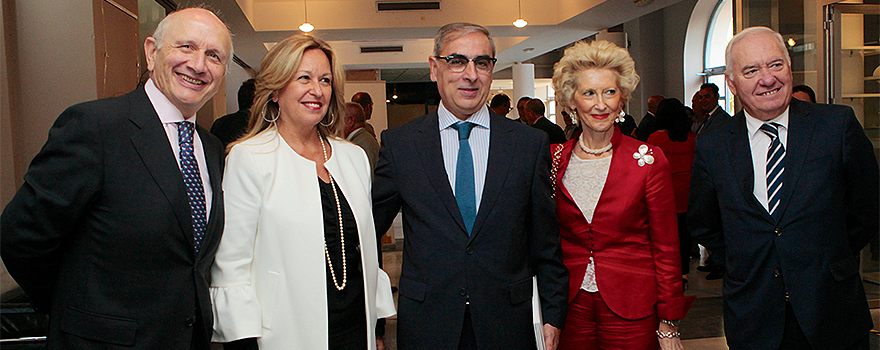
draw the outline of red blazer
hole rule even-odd
[[[675,142],[670,140],[668,131],[664,130],[660,130],[651,134],[648,139],[649,144],[655,145],[661,149],[667,157],[671,169],[673,185],[673,190],[675,197],[675,207],[677,213],[685,213],[687,210],[687,204],[689,193],[691,170],[694,158],[694,154],[696,134],[689,130],[687,140],[683,142]]]
[[[555,194],[563,254],[563,261],[570,273],[569,302],[580,289],[591,254],[596,264],[596,280],[603,299],[612,311],[626,319],[637,319],[655,314],[662,319],[676,320],[684,318],[694,298],[683,296],[677,225],[670,169],[667,159],[659,148],[649,145],[646,154],[653,156],[653,163],[640,166],[634,155],[644,143],[631,137],[624,137],[616,127],[611,141],[613,154],[607,179],[594,213],[592,224],[587,221],[562,182],[568,164],[578,136],[564,144],[553,146],[554,164],[558,163]]]

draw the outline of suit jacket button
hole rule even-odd
[[[468,293],[466,288],[461,288],[459,292],[460,295],[463,296],[467,296]]]
[[[776,236],[780,236],[782,235],[782,231],[778,229],[775,229],[775,232]]]
[[[780,273],[778,269],[774,269],[773,271],[773,275],[775,278],[779,278],[780,277]]]
[[[469,255],[473,255],[474,253],[474,252],[473,248],[469,247],[466,248],[466,253]]]
[[[189,328],[193,327],[194,323],[194,317],[190,317],[186,319],[185,322],[186,327]]]

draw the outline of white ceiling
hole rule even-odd
[[[530,24],[524,29],[515,28],[511,23],[518,17],[517,0],[440,0],[440,10],[378,12],[376,0],[309,0],[305,3],[300,0],[207,0],[201,1],[219,11],[234,34],[235,54],[243,61],[256,69],[267,51],[266,46],[292,34],[300,33],[298,27],[305,19],[303,6],[307,6],[308,20],[317,28],[312,34],[329,42],[337,51],[346,69],[383,69],[383,80],[396,76],[404,81],[426,75],[427,57],[431,54],[434,36],[438,28],[446,23],[462,21],[480,24],[488,28],[496,42],[498,62],[496,72],[509,67],[515,62],[524,62],[598,32],[676,3],[681,0],[639,0],[640,5],[631,0],[521,0],[522,15]],[[381,53],[360,53],[360,46],[403,46],[403,52]]]

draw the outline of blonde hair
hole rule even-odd
[[[298,34],[287,37],[272,47],[262,61],[260,72],[256,78],[256,90],[253,104],[249,118],[247,133],[236,141],[230,144],[229,148],[242,141],[251,138],[271,126],[278,117],[280,112],[278,103],[272,101],[272,97],[292,81],[306,51],[313,49],[319,49],[327,56],[331,66],[331,96],[327,112],[317,126],[321,134],[327,137],[339,137],[343,131],[344,125],[344,71],[334,51],[325,41],[303,34]]]
[[[565,51],[564,57],[554,65],[554,72],[552,82],[557,97],[557,101],[566,113],[573,114],[571,103],[578,89],[577,83],[581,72],[588,69],[607,69],[614,72],[621,95],[621,104],[626,104],[629,100],[640,79],[635,70],[635,63],[626,50],[604,40],[589,42],[579,41]]]

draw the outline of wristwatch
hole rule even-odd
[[[672,320],[660,319],[661,322],[676,328],[678,327],[681,321],[682,320]]]

